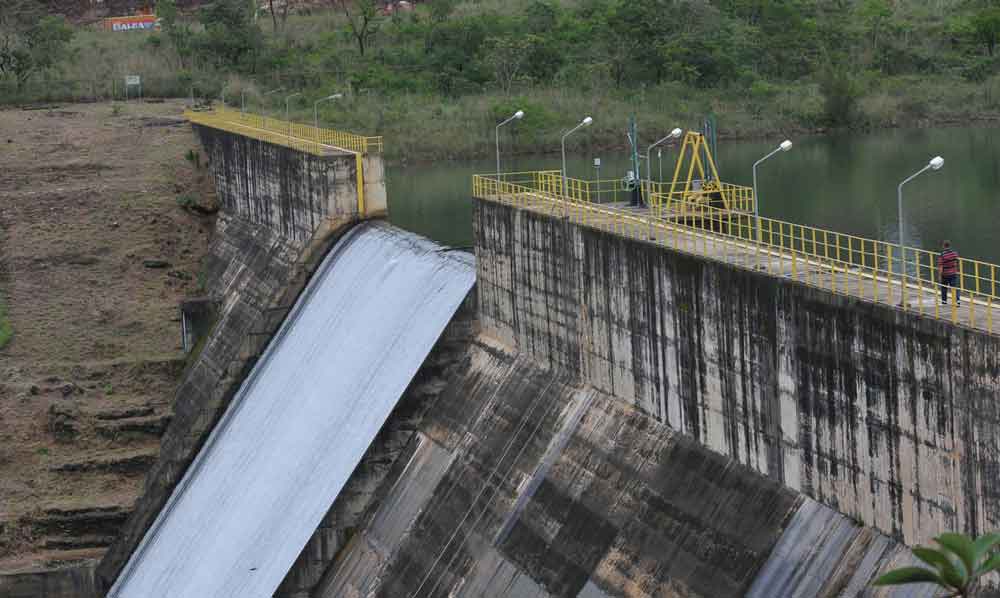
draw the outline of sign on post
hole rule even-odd
[[[126,102],[129,97],[129,88],[137,88],[137,95],[141,100],[142,94],[142,87],[141,76],[137,75],[130,75],[125,77],[125,90]]]

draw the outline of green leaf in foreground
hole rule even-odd
[[[952,587],[959,588],[964,587],[968,580],[967,576],[956,567],[954,562],[944,553],[934,549],[922,547],[916,547],[911,550],[915,556],[925,563],[936,569],[941,579]]]
[[[976,551],[974,542],[966,535],[954,533],[944,533],[935,538],[935,541],[955,554],[960,558],[965,567],[968,576],[975,574]]]

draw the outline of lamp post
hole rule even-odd
[[[579,129],[590,125],[593,121],[592,117],[587,116],[577,125],[565,133],[562,137],[561,143],[562,153],[562,189],[564,196],[566,193],[566,175],[567,171],[566,166],[566,161],[565,142],[567,137]]]
[[[659,174],[658,179],[661,183],[663,181],[662,168],[662,149],[658,149]]]
[[[264,93],[262,97],[266,97],[283,91],[286,89],[284,87],[280,87],[273,90]],[[267,111],[266,107],[265,107],[262,115],[266,122],[266,117]]]
[[[288,136],[291,137],[292,127],[289,114],[290,110],[290,99],[294,97],[302,95],[302,92],[297,92],[285,97],[286,109],[285,114],[288,125]]]
[[[900,271],[900,305],[903,305],[905,294],[905,252],[904,229],[904,218],[902,198],[903,186],[923,173],[929,170],[940,170],[944,164],[944,159],[940,156],[935,156],[920,170],[903,180],[897,187],[897,206],[898,210],[899,242],[901,266]]]
[[[318,112],[318,107],[320,103],[333,100],[342,98],[344,96],[340,93],[336,93],[323,98],[317,100],[314,104],[314,127],[317,139],[317,143],[319,140]]]
[[[754,207],[755,225],[757,241],[760,242],[761,237],[759,214],[759,196],[757,188],[757,169],[758,165],[779,152],[788,152],[792,147],[792,142],[786,139],[776,148],[758,160],[753,165],[753,179]]]
[[[518,110],[510,117],[496,125],[495,131],[496,153],[496,165],[497,183],[499,187],[501,170],[499,138],[499,131],[501,127],[515,120],[519,120],[523,118],[524,114],[523,110]]]
[[[652,207],[651,197],[652,187],[652,179],[651,174],[652,170],[651,165],[651,150],[661,144],[671,139],[679,138],[683,132],[680,128],[674,128],[668,135],[650,145],[647,149],[646,155],[647,177],[647,202],[651,209]],[[661,175],[662,173],[662,161],[661,163]]]

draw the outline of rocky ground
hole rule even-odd
[[[181,299],[200,294],[199,271],[213,225],[212,215],[190,210],[193,204],[204,205],[211,186],[191,131],[181,118],[182,104],[67,105],[40,109],[0,109],[0,293],[14,337],[0,350],[0,574],[44,568],[101,556],[140,492],[144,474],[157,455],[159,439],[171,416],[170,401],[183,367],[178,306]]]

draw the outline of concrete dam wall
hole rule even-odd
[[[400,456],[367,508],[358,530],[320,581],[297,595],[317,598],[368,597],[404,598],[701,597],[933,596],[933,587],[919,586],[875,592],[869,587],[872,579],[888,569],[911,564],[914,559],[902,545],[715,452],[644,413],[558,369],[542,368],[482,335],[466,348],[463,371],[430,403],[405,453]]]
[[[829,506],[909,544],[924,542],[941,531],[958,530],[974,534],[995,530],[1000,522],[1000,428],[997,392],[1000,387],[1000,342],[997,338],[769,276],[574,225],[566,221],[477,200],[475,218],[479,308],[484,331],[544,364],[570,371],[600,391],[631,404],[697,441]]]
[[[383,163],[380,155],[357,156],[347,153],[332,153],[321,156],[202,125],[192,124],[211,164],[217,192],[223,211],[248,223],[265,226],[289,240],[300,243],[308,242],[320,228],[329,222],[368,216],[384,215],[387,210]]]

